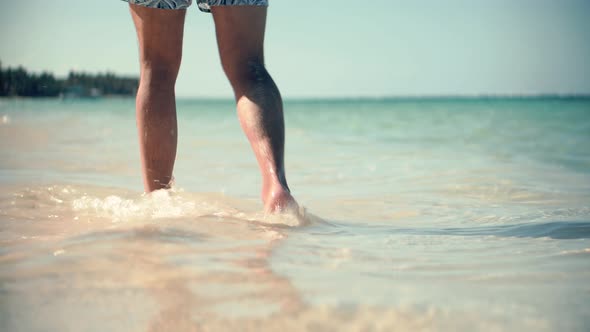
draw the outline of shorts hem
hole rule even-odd
[[[121,0],[130,4],[137,5],[149,8],[173,10],[183,10],[189,8],[192,4],[194,0]],[[268,0],[196,0],[197,6],[201,12],[211,12],[211,7],[218,6],[261,6],[268,7]]]
[[[174,10],[183,10],[188,8],[192,4],[192,0],[167,0],[163,1],[159,0],[121,0],[130,4],[137,5],[149,8],[159,9]]]

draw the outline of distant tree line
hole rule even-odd
[[[71,94],[82,97],[86,96],[113,95],[135,95],[139,82],[138,78],[134,77],[118,77],[112,73],[107,73],[91,74],[83,72],[77,72],[71,71],[66,78],[62,79],[55,78],[52,73],[44,72],[40,74],[32,73],[27,72],[22,66],[15,68],[9,68],[4,69],[0,62],[0,96],[46,97],[53,97]]]

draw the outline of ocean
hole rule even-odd
[[[286,141],[286,173],[293,194],[303,208],[300,215],[264,216],[259,196],[261,180],[255,159],[240,128],[232,100],[178,100],[179,143],[172,190],[143,195],[133,98],[107,98],[91,100],[27,99],[0,99],[0,331],[589,331],[590,316],[590,98],[475,98],[319,99],[285,101]]]

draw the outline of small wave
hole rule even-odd
[[[520,225],[507,225],[499,227],[495,230],[496,234],[491,235],[504,236],[541,238],[546,237],[554,239],[581,239],[590,238],[590,222],[545,222],[541,223],[535,223]]]
[[[279,214],[267,214],[260,212],[249,204],[245,210],[234,207],[232,199],[219,194],[193,194],[174,189],[170,190],[160,190],[147,194],[142,195],[140,199],[124,198],[114,195],[110,195],[105,198],[86,196],[73,200],[72,207],[74,211],[90,213],[103,217],[109,218],[116,222],[140,219],[160,219],[186,217],[195,218],[205,216],[213,216],[223,219],[238,219],[264,226],[283,227],[297,227],[306,225],[318,218],[306,212],[305,208],[301,207],[299,209]]]
[[[487,226],[447,228],[429,228],[425,227],[415,228],[398,228],[385,225],[374,225],[370,226],[366,225],[339,224],[339,229],[343,232],[351,234],[361,234],[363,235],[376,233],[381,234],[420,235],[461,236],[487,236],[508,237],[531,238],[572,239],[583,239],[590,238],[590,222],[582,221],[558,221],[554,222],[542,222]]]
[[[195,219],[200,217],[209,216],[222,220],[234,219],[266,227],[297,227],[322,222],[319,218],[309,213],[302,207],[296,210],[278,214],[267,214],[260,212],[263,208],[254,201],[229,197],[219,193],[190,193],[178,188],[155,191],[149,194],[142,194],[117,188],[109,188],[87,185],[53,185],[21,189],[15,188],[6,188],[0,193],[3,198],[0,202],[0,210],[4,216],[40,220],[51,219],[55,220],[98,221],[117,222],[152,221],[176,218]]]
[[[577,250],[565,250],[559,253],[562,255],[585,255],[590,254],[590,248],[583,248],[585,249]]]

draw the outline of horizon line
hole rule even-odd
[[[283,99],[287,101],[291,100],[304,101],[346,100],[347,101],[376,101],[399,100],[428,100],[471,99],[590,99],[590,93],[549,93],[527,94],[491,94],[435,94],[413,95],[399,95],[377,96],[284,96]],[[233,97],[183,96],[178,96],[176,100],[233,100]]]
[[[538,94],[435,94],[413,95],[366,96],[283,96],[284,101],[308,101],[312,102],[317,101],[384,101],[425,100],[468,100],[485,99],[494,100],[509,99],[513,100],[526,99],[590,99],[590,93],[540,93]],[[177,96],[175,100],[229,101],[234,99],[232,96]],[[39,96],[40,97],[30,96],[0,96],[0,99],[59,99],[59,97]],[[120,99],[135,98],[135,95],[103,95],[98,99]]]

